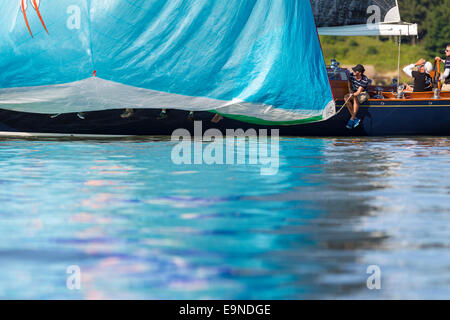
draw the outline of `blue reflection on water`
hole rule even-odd
[[[319,139],[284,138],[280,143],[280,168],[277,176],[260,175],[260,165],[192,165],[176,166],[171,160],[171,151],[175,143],[162,139],[119,141],[0,141],[0,298],[63,299],[133,298],[142,299],[293,299],[316,298],[447,298],[450,293],[450,239],[447,234],[450,223],[450,143],[447,138]],[[76,264],[82,269],[82,289],[74,292],[66,288],[66,268]],[[382,270],[382,291],[369,291],[366,286],[368,265],[378,265]]]

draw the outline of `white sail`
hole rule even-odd
[[[312,0],[311,2],[319,34],[324,35],[347,36],[358,36],[395,35],[412,36],[417,35],[417,24],[402,23],[397,0]]]

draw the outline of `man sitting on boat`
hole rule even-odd
[[[358,113],[360,104],[364,103],[369,99],[369,95],[367,91],[371,81],[368,77],[364,75],[365,69],[361,64],[359,64],[352,68],[353,73],[349,74],[349,89],[350,93],[345,96],[347,109],[351,115],[351,117],[346,126],[349,130],[357,127],[360,123],[360,119],[357,118],[357,113]]]
[[[444,83],[441,91],[450,92],[450,44],[448,44],[446,48],[446,59],[443,59],[439,57],[436,57],[436,60],[440,61],[445,63],[445,68],[444,72],[441,77],[441,80],[445,82]]]
[[[414,64],[411,64],[405,67],[403,70],[408,76],[414,78],[414,87],[413,92],[423,92],[432,91],[432,77],[428,74],[432,71],[433,65],[429,62],[425,62],[427,61],[423,59],[421,59]],[[413,71],[416,66],[418,71]]]

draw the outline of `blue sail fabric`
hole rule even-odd
[[[124,108],[170,108],[190,110],[212,110],[225,115],[238,117],[245,121],[256,121],[296,123],[323,120],[333,114],[334,105],[312,11],[310,0],[147,0],[143,1],[123,0],[10,0],[0,4],[0,108],[37,113],[56,113]]]

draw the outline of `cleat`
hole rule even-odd
[[[77,112],[77,117],[83,120],[85,120],[85,113],[83,112],[79,112],[78,114]]]
[[[194,121],[194,111],[190,111],[188,116],[188,120],[193,121]]]
[[[51,119],[54,119],[60,116],[61,114],[62,113],[58,114],[55,114],[50,116]]]

